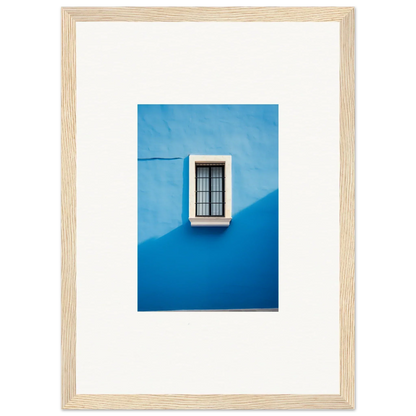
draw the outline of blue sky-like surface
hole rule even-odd
[[[138,205],[139,243],[154,238],[158,238],[187,222],[188,185],[187,158],[191,154],[220,155],[232,155],[233,171],[233,216],[278,188],[278,105],[138,105],[138,160],[138,189]]]

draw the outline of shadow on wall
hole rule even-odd
[[[189,156],[188,156],[184,158],[183,169],[183,177],[182,210],[182,223],[185,224],[189,221],[189,166]]]
[[[278,189],[247,208],[236,214],[228,228],[194,228],[190,226],[185,208],[183,214],[187,216],[184,224],[160,238],[146,241],[138,246],[138,311],[147,311],[273,308],[278,308]],[[188,165],[184,162],[184,176]],[[187,201],[187,194],[184,189],[184,197]],[[184,184],[190,182],[184,179]]]

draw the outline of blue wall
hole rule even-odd
[[[278,106],[272,105],[138,105],[138,311],[201,309],[231,309],[278,308]],[[191,228],[188,218],[189,154],[232,155],[233,173],[232,193],[233,197],[233,218],[229,228]]]

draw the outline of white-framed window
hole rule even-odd
[[[217,155],[189,155],[189,219],[192,226],[203,227],[228,227],[232,218],[232,175],[231,163],[232,157],[228,155],[223,156]]]

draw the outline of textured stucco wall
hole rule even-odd
[[[264,308],[278,308],[278,106],[273,105],[138,105],[138,310],[229,309]],[[189,154],[232,155],[233,173],[233,219],[229,228],[191,228],[188,220]]]

